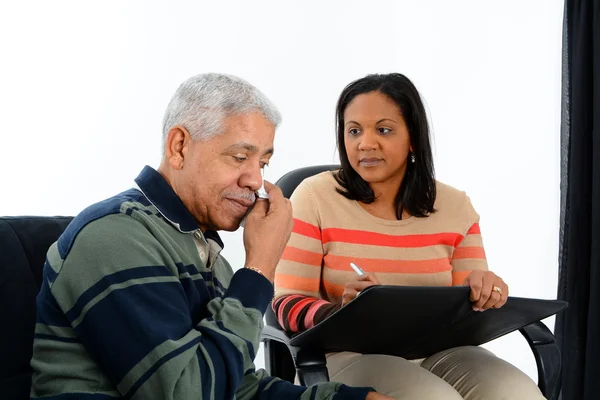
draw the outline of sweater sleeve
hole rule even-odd
[[[101,368],[121,396],[134,399],[232,399],[247,373],[254,372],[253,359],[258,346],[263,314],[273,294],[272,285],[261,275],[246,269],[236,272],[223,296],[211,299],[208,290],[198,290],[199,296],[205,296],[205,308],[192,310],[181,285],[207,285],[202,274],[172,260],[168,248],[160,244],[147,228],[132,218],[122,214],[105,217],[86,226],[78,235],[64,260],[45,268],[46,280],[50,283],[51,301],[58,305],[88,353]]]
[[[467,223],[467,229],[462,240],[456,245],[452,255],[451,263],[452,267],[452,277],[453,285],[460,285],[473,270],[488,270],[488,265],[481,235],[479,223],[480,217],[473,207],[469,198],[466,196],[464,212]]]
[[[313,191],[305,180],[296,189],[290,198],[293,207],[294,221],[294,226],[291,236],[276,270],[275,281],[275,300],[273,304],[273,309],[281,326],[286,330],[292,332],[297,332],[309,329],[336,311],[341,306],[319,299],[324,252],[322,238],[321,222],[317,205]]]

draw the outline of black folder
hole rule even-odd
[[[410,359],[424,358],[443,350],[464,345],[480,345],[555,314],[566,308],[568,303],[562,301],[509,297],[507,302],[501,309],[489,309],[483,312],[473,311],[468,287],[416,287],[379,285],[370,287],[361,293],[358,297],[313,328],[292,336],[289,345],[316,349],[328,352],[348,351],[366,354],[388,354]]]

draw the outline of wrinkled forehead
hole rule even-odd
[[[238,151],[250,154],[271,155],[274,151],[274,146],[275,126],[260,113],[252,113],[243,115],[236,115],[229,117],[224,121],[222,133],[215,138],[220,142],[220,147],[226,151]]]

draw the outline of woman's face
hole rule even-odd
[[[404,176],[409,153],[412,149],[410,141],[410,136],[400,109],[390,98],[378,91],[374,91],[356,96],[347,106],[344,113],[344,143],[350,164],[359,175],[372,186],[374,184],[399,183]]]

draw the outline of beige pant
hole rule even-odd
[[[537,386],[525,373],[481,347],[466,346],[450,349],[436,354],[424,360],[408,361],[399,357],[380,355],[365,355],[347,352],[327,354],[327,365],[331,381],[341,382],[353,386],[366,386],[373,387],[379,392],[398,399],[437,400],[484,400],[531,400],[545,399]]]

